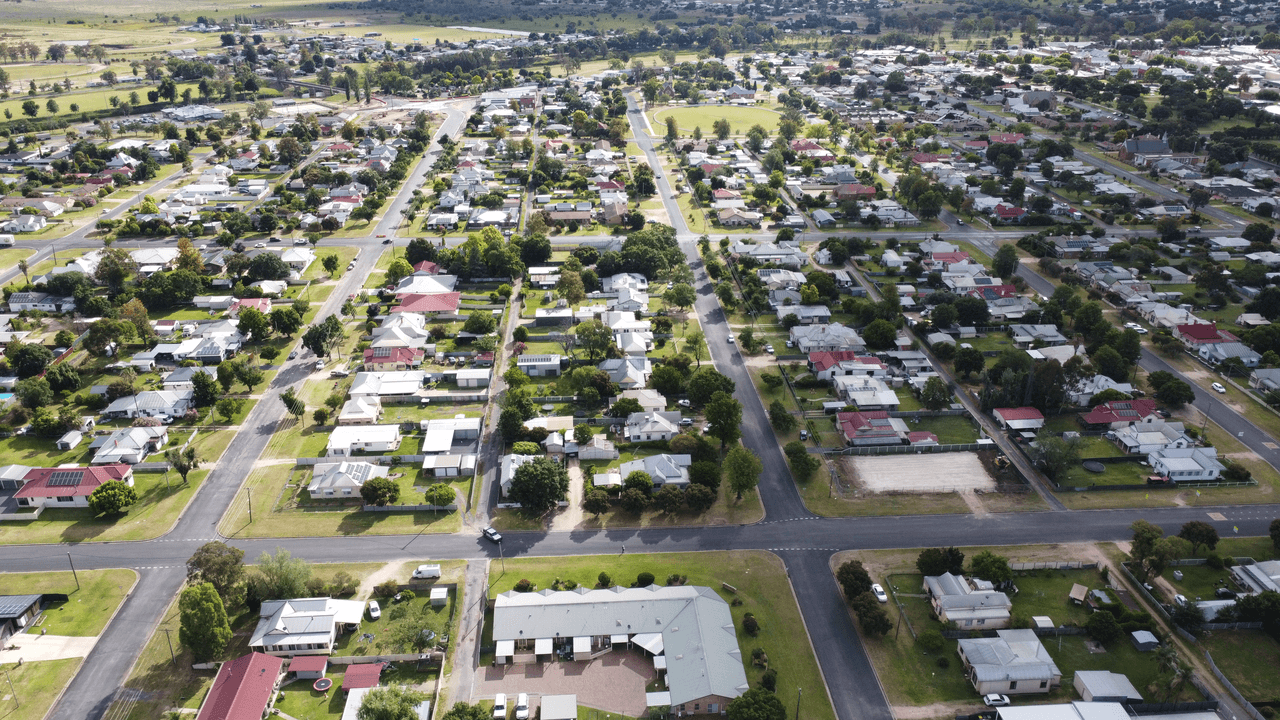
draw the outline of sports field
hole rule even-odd
[[[744,134],[752,125],[759,124],[771,131],[775,130],[781,116],[778,112],[758,107],[744,107],[725,105],[703,105],[699,106],[666,108],[658,110],[653,113],[652,127],[655,134],[662,135],[665,131],[665,118],[670,116],[675,118],[681,133],[689,133],[699,126],[705,135],[711,135],[713,123],[721,118],[729,120],[733,134],[739,135]]]

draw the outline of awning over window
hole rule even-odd
[[[652,692],[646,693],[646,707],[651,707],[668,706],[671,704],[670,691],[664,691],[662,692]]]
[[[535,640],[535,654],[538,655],[551,654],[553,651],[553,642],[551,638],[539,638]]]
[[[515,653],[515,649],[514,640],[500,640],[496,642],[495,657],[512,657]]]
[[[581,653],[585,653],[589,654],[591,650],[591,636],[583,636],[573,638],[573,650],[575,654]]]

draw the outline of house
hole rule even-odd
[[[662,657],[666,667],[666,699],[672,712],[693,715],[720,715],[727,703],[749,688],[729,606],[713,589],[697,586],[654,586],[641,588],[577,589],[571,591],[530,593],[504,592],[494,600],[493,631],[496,664],[511,662],[517,652],[551,656],[555,643],[568,643],[579,660],[616,644],[634,643],[656,657]]]
[[[143,391],[135,395],[118,398],[103,410],[102,415],[106,418],[122,418],[135,419],[141,417],[162,417],[177,418],[183,416],[192,405],[193,390],[188,389],[179,390]]]
[[[737,208],[724,208],[718,211],[718,220],[721,225],[727,227],[758,227],[761,223],[763,217],[761,213],[749,211]]]
[[[941,622],[955,622],[960,629],[995,629],[1007,627],[1010,623],[1012,602],[1004,592],[996,591],[989,581],[974,578],[968,579],[961,575],[945,573],[938,576],[925,576],[923,586],[935,614]]]
[[[343,456],[351,456],[361,452],[376,454],[393,451],[399,447],[401,438],[399,425],[338,425],[330,435],[326,448],[326,457]]]
[[[889,368],[876,357],[861,355],[854,351],[840,351],[830,352],[810,352],[808,363],[809,370],[820,380],[831,380],[836,377],[848,375],[853,376],[886,377]]]
[[[517,358],[517,368],[530,377],[559,377],[561,368],[561,356],[557,354],[549,355],[522,355]]]
[[[424,357],[424,352],[421,348],[381,346],[368,348],[364,351],[362,369],[367,372],[377,372],[402,371],[420,367]]]
[[[465,476],[471,476],[475,474],[477,457],[473,454],[451,454],[429,455],[424,457],[421,467],[425,476],[444,478],[453,478]]]
[[[1062,345],[1068,342],[1055,325],[1047,324],[1014,324],[1009,326],[1008,331],[1016,347],[1025,348],[1031,347],[1034,343],[1038,347]]]
[[[508,454],[501,457],[499,468],[499,484],[502,496],[506,497],[509,491],[515,474],[519,467],[532,461],[539,456],[529,455]]]
[[[691,455],[658,454],[623,463],[619,467],[619,473],[624,478],[628,477],[632,472],[642,471],[648,474],[653,481],[655,491],[666,485],[671,485],[684,489],[689,483],[689,473],[688,469],[691,463]]]
[[[654,411],[633,412],[627,417],[623,432],[624,441],[629,442],[668,441],[680,432],[681,412]]]
[[[1153,474],[1163,477],[1172,483],[1189,482],[1198,482],[1216,480],[1226,468],[1217,459],[1217,450],[1211,447],[1160,448],[1147,454],[1147,461],[1153,470]]]
[[[349,392],[350,398],[376,398],[383,403],[408,402],[417,402],[426,379],[426,372],[419,370],[399,370],[379,372],[360,372],[356,374]]]
[[[344,461],[336,463],[323,463],[313,466],[312,480],[308,485],[307,490],[313,500],[349,497],[359,497],[362,486],[369,479],[388,476],[389,470],[388,466],[377,465],[365,462],[352,462]]]
[[[632,399],[637,401],[643,410],[650,412],[656,412],[665,410],[667,403],[666,398],[655,390],[644,388],[630,390],[623,392],[617,397],[613,398],[609,405],[611,405],[623,399]]]
[[[1280,368],[1255,369],[1250,375],[1249,380],[1249,386],[1265,393],[1273,391],[1280,390]]]
[[[1229,332],[1223,330],[1212,324],[1211,323],[1176,325],[1173,329],[1172,335],[1178,339],[1190,350],[1197,351],[1202,345],[1239,342],[1238,338]]]
[[[1148,454],[1157,450],[1190,448],[1195,444],[1185,432],[1183,422],[1168,422],[1157,416],[1146,416],[1140,421],[1114,430],[1114,442],[1127,454]]]
[[[293,658],[290,662],[288,669],[297,679],[315,680],[324,677],[328,667],[328,659],[323,656],[304,656]]]
[[[1099,404],[1090,411],[1079,416],[1082,423],[1087,426],[1112,429],[1118,429],[1139,423],[1149,418],[1160,418],[1155,412],[1157,404],[1153,398],[1136,398],[1128,400],[1117,400]]]
[[[29,291],[27,292],[16,292],[11,295],[8,302],[10,310],[15,313],[24,311],[35,310],[50,313],[57,313],[75,311],[76,303],[74,297],[64,297],[42,292]]]
[[[1237,358],[1245,368],[1256,368],[1261,361],[1261,355],[1247,346],[1240,342],[1223,342],[1221,343],[1206,343],[1198,346],[1197,353],[1201,359],[1212,365],[1217,365],[1231,358]]]
[[[83,433],[77,430],[71,430],[64,434],[55,444],[59,450],[68,451],[78,446],[83,441]]]
[[[1084,702],[1113,702],[1117,703],[1142,702],[1143,698],[1125,675],[1106,671],[1077,670],[1074,675],[1073,686]]]
[[[20,507],[39,508],[87,508],[89,496],[104,483],[118,481],[132,487],[134,483],[132,468],[128,464],[117,463],[108,465],[85,467],[32,468],[23,476],[21,486],[14,495]]]
[[[456,313],[460,305],[461,294],[457,291],[431,294],[418,294],[414,293],[406,294],[396,293],[399,304],[392,309],[391,313],[416,313],[426,315],[436,315],[442,313]]]
[[[217,376],[216,368],[205,366],[186,367],[180,367],[163,376],[163,390],[171,391],[194,390],[194,377],[198,374],[204,374],[216,380]]]
[[[845,438],[847,444],[855,446],[888,445],[902,445],[908,436],[908,427],[905,420],[898,418],[889,418],[887,411],[837,412],[836,422]]]
[[[48,222],[46,218],[42,215],[18,215],[0,223],[0,230],[9,233],[26,233],[39,232],[47,226]]]
[[[865,344],[857,332],[838,323],[830,324],[802,325],[790,328],[790,339],[801,353],[848,351],[860,352],[865,350]]]
[[[1048,693],[1061,682],[1061,672],[1033,630],[998,630],[996,638],[966,638],[959,640],[958,652],[964,664],[966,675],[979,694],[1017,694]]]
[[[1127,139],[1118,150],[1119,159],[1127,161],[1133,160],[1138,155],[1148,156],[1153,155],[1168,155],[1171,151],[1165,139],[1151,135],[1145,135],[1139,137]]]
[[[824,305],[798,305],[784,307],[778,311],[779,318],[784,320],[788,317],[795,317],[800,325],[829,324],[832,316],[830,308]]]
[[[620,359],[610,359],[602,361],[597,367],[608,374],[611,381],[619,385],[622,390],[638,389],[646,385],[652,372],[652,364],[649,358],[645,356],[630,356]]]
[[[1043,426],[1045,421],[1044,417],[1039,410],[1031,407],[1021,407],[1019,408],[998,408],[993,410],[993,414],[1002,428],[1006,430],[1026,431],[1037,430]]]
[[[609,460],[618,459],[620,455],[613,442],[609,440],[602,434],[592,435],[592,440],[585,444],[578,444],[578,460]]]
[[[312,655],[330,655],[334,644],[340,635],[358,628],[363,618],[365,603],[361,600],[340,600],[322,597],[314,598],[263,601],[259,613],[259,621],[251,636],[249,649],[275,656]]]
[[[1280,592],[1280,560],[1259,561],[1251,565],[1234,565],[1231,569],[1232,577],[1240,587],[1252,593],[1273,592]]]
[[[837,397],[861,410],[896,410],[900,403],[898,396],[886,383],[883,379],[866,375],[840,375],[833,379]]]
[[[346,401],[336,417],[336,425],[373,425],[379,422],[382,411],[380,399],[376,397],[364,397],[352,398]]]
[[[283,659],[252,651],[236,659],[222,664],[211,688],[200,706],[196,720],[259,720],[266,715],[274,703],[282,676]]]
[[[41,613],[44,596],[40,594],[30,594],[26,595],[16,595],[0,596],[0,642],[30,626]]]
[[[147,456],[157,452],[169,442],[168,431],[165,426],[157,427],[133,427],[116,430],[108,435],[97,435],[88,447],[96,452],[91,462],[95,465],[100,465],[120,463],[135,464],[143,462]]]
[[[445,454],[450,452],[455,442],[477,440],[480,436],[482,425],[482,419],[478,417],[466,417],[463,413],[450,418],[440,418],[422,421],[419,426],[425,433],[422,445],[422,454]]]

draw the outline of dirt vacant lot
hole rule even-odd
[[[856,480],[867,492],[938,492],[972,490],[993,490],[996,485],[994,479],[989,475],[976,454],[968,452],[951,452],[953,453],[910,454],[868,457],[860,456],[851,458]]]

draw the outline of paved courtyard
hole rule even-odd
[[[491,699],[498,693],[507,693],[509,706],[513,706],[518,692],[530,693],[531,717],[541,695],[576,694],[579,704],[609,713],[617,713],[632,717],[643,717],[645,713],[645,686],[656,677],[651,657],[641,650],[617,649],[591,661],[565,662],[561,661],[519,665],[485,666],[478,671],[473,698]],[[602,715],[598,720],[609,720]]]

